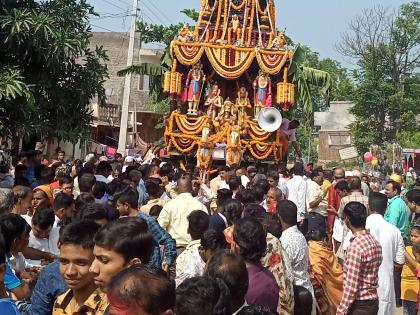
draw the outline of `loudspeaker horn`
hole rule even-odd
[[[275,108],[271,107],[266,107],[261,109],[258,116],[257,121],[261,129],[268,132],[273,132],[280,128],[282,121],[282,116],[279,110]]]

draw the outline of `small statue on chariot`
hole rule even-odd
[[[214,83],[211,87],[210,93],[206,100],[204,104],[205,107],[208,107],[207,111],[207,115],[211,118],[210,119],[214,121],[217,115],[217,111],[222,107],[222,103],[223,101],[221,96],[220,95],[220,90],[217,83]]]
[[[206,77],[203,71],[201,62],[198,62],[193,65],[191,70],[189,72],[186,80],[186,84],[185,88],[187,91],[188,110],[187,115],[198,115],[198,108],[204,84],[206,80]]]
[[[267,73],[261,70],[260,70],[258,75],[254,81],[253,85],[255,93],[254,101],[255,115],[255,119],[257,118],[260,111],[262,107],[272,107],[271,85],[271,81]]]
[[[269,48],[277,50],[282,50],[286,51],[287,49],[287,43],[284,29],[283,31],[277,31],[277,35],[273,40],[270,47]]]

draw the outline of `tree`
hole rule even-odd
[[[365,151],[373,144],[381,145],[387,142],[393,142],[401,139],[401,135],[406,135],[416,127],[416,116],[420,114],[420,109],[418,105],[420,98],[418,90],[420,79],[417,72],[420,60],[420,32],[418,26],[420,22],[420,2],[412,2],[401,6],[397,15],[391,14],[385,9],[379,6],[364,11],[350,23],[350,31],[344,34],[338,48],[341,53],[356,60],[358,67],[355,72],[354,78],[357,84],[354,96],[355,106],[351,109],[356,118],[356,122],[352,126],[353,138],[357,147],[361,151]]]
[[[89,49],[90,28],[88,20],[90,15],[96,15],[92,7],[83,0],[53,0],[41,3],[34,0],[15,1],[11,0],[0,0],[0,40],[3,44],[0,48],[0,131],[5,135],[16,137],[32,134],[36,134],[48,139],[54,138],[75,142],[87,135],[92,116],[88,106],[92,98],[97,97],[99,105],[105,102],[104,81],[107,77],[107,69],[103,62],[108,59],[102,48]]]

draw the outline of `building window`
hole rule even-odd
[[[150,77],[147,75],[142,75],[140,76],[139,77],[139,83],[138,87],[139,91],[149,91],[150,89]]]
[[[347,146],[351,145],[351,139],[350,135],[342,134],[331,134],[329,135],[328,136],[328,145],[333,146]]]

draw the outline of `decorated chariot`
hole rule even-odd
[[[170,47],[173,58],[172,68],[164,75],[164,89],[168,94],[171,102],[172,112],[166,120],[165,139],[168,154],[177,155],[184,154],[196,157],[198,167],[203,171],[208,171],[214,160],[223,160],[228,165],[239,163],[243,159],[263,160],[276,162],[281,161],[288,140],[280,131],[281,111],[288,111],[294,104],[295,86],[288,82],[288,70],[293,54],[287,47],[285,32],[276,30],[275,8],[273,0],[202,0],[198,21],[193,31],[188,25],[184,25],[179,35],[172,42]]]

